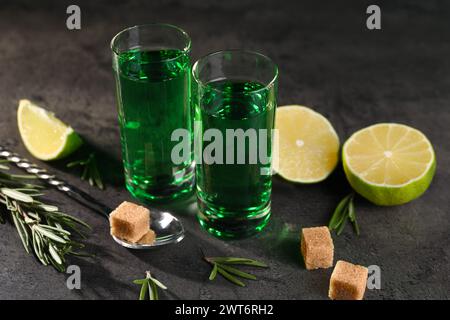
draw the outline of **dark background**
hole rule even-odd
[[[356,204],[362,235],[358,238],[348,226],[340,237],[334,236],[336,258],[364,265],[380,265],[382,272],[382,289],[366,291],[366,299],[448,299],[450,295],[449,274],[450,237],[449,228],[450,135],[449,130],[450,74],[450,4],[445,1],[374,1],[382,8],[382,31],[368,31],[365,24],[367,1],[203,1],[75,1],[82,9],[82,30],[70,31],[65,28],[67,1],[2,1],[0,7],[0,142],[29,157],[20,140],[16,123],[16,109],[20,98],[28,98],[56,112],[59,117],[73,126],[99,152],[108,185],[104,192],[90,188],[60,163],[43,164],[113,207],[130,197],[123,187],[109,40],[124,27],[151,22],[166,22],[180,26],[189,33],[193,41],[192,60],[210,52],[227,48],[243,48],[257,50],[271,57],[280,67],[279,104],[302,104],[312,107],[330,119],[343,142],[355,130],[377,122],[399,122],[416,127],[427,135],[435,147],[438,163],[436,177],[426,194],[414,202],[398,207],[377,207],[361,199]],[[325,225],[338,200],[350,190],[340,168],[324,183],[305,186],[292,184],[275,177],[273,189],[273,216],[267,228],[254,239],[222,242],[204,233],[195,220],[195,205],[180,204],[172,210],[184,221],[187,231],[186,239],[176,246],[145,252],[130,251],[116,245],[110,238],[108,225],[102,218],[55,192],[49,192],[48,196],[68,212],[84,219],[94,227],[87,249],[98,254],[96,259],[70,261],[79,265],[82,271],[82,290],[67,290],[65,283],[67,275],[41,265],[30,255],[26,254],[13,225],[0,225],[0,299],[32,298],[37,299],[137,299],[139,288],[131,283],[149,270],[171,289],[162,298],[209,299],[327,299],[328,283],[332,270],[305,271],[299,252],[299,230],[303,227]],[[209,266],[201,260],[200,247],[210,255],[226,255],[250,257],[266,261],[271,269],[254,271],[260,279],[241,289],[221,279],[208,282]]]

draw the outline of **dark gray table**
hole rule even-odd
[[[449,245],[450,117],[450,40],[449,5],[443,1],[382,1],[382,31],[368,31],[365,26],[367,4],[360,1],[343,2],[335,1],[230,1],[165,1],[77,1],[82,10],[82,31],[68,31],[65,27],[67,0],[52,6],[52,1],[3,1],[0,5],[0,142],[28,156],[19,138],[16,123],[16,109],[19,98],[29,98],[53,110],[64,120],[72,125],[102,156],[102,165],[107,173],[107,190],[103,192],[91,189],[60,164],[43,164],[113,207],[130,197],[123,187],[109,42],[114,34],[127,26],[156,21],[173,23],[184,28],[193,38],[193,58],[224,48],[244,48],[258,50],[273,58],[280,67],[279,104],[304,104],[313,107],[331,120],[343,141],[354,131],[370,124],[385,121],[406,123],[422,130],[435,146],[438,164],[436,177],[425,195],[412,203],[398,207],[380,208],[359,199],[357,208],[362,234],[358,239],[349,227],[340,237],[334,237],[337,258],[365,265],[380,265],[382,272],[382,290],[367,291],[366,299],[448,299],[450,294],[449,275]],[[65,286],[67,275],[41,265],[24,251],[14,227],[10,225],[0,225],[0,298],[73,299],[136,299],[139,288],[130,282],[149,269],[172,290],[163,298],[208,299],[326,299],[331,269],[309,272],[304,269],[299,252],[299,229],[303,227],[327,224],[332,208],[349,189],[340,167],[326,182],[308,186],[296,185],[274,178],[273,195],[273,217],[266,230],[254,239],[224,242],[205,234],[194,218],[195,207],[183,203],[174,209],[187,228],[187,238],[175,247],[147,252],[135,252],[119,247],[110,239],[108,227],[102,218],[55,192],[48,195],[67,211],[84,219],[94,227],[87,248],[98,255],[96,259],[70,261],[82,267],[82,289],[70,291]],[[252,257],[270,263],[270,270],[256,271],[260,280],[239,289],[224,280],[208,281],[209,266],[201,260],[200,246],[209,254]]]

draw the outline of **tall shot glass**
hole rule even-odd
[[[166,24],[150,24],[131,27],[120,32],[112,40],[111,45],[116,86],[116,92],[123,162],[127,189],[138,199],[156,201],[174,199],[193,190],[194,182],[194,170],[192,150],[185,155],[182,161],[173,162],[172,151],[177,142],[171,139],[173,131],[183,128],[188,133],[188,139],[192,139],[192,114],[190,104],[190,57],[191,41],[187,33],[177,27]]]
[[[267,57],[258,53],[246,51],[221,51],[202,58],[195,63],[192,70],[193,80],[192,94],[195,111],[195,147],[198,212],[198,219],[202,227],[213,235],[223,238],[236,238],[250,236],[260,231],[266,226],[271,214],[271,196],[272,180],[271,175],[272,133],[274,126],[276,106],[278,70],[276,65]]]

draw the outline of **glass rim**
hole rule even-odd
[[[197,77],[196,72],[195,72],[198,68],[198,63],[202,60],[204,60],[213,56],[226,53],[243,53],[258,56],[268,61],[273,65],[274,69],[273,76],[271,80],[261,88],[249,91],[247,91],[251,93],[255,93],[266,89],[274,85],[277,80],[279,75],[279,71],[278,66],[274,63],[272,59],[265,55],[255,51],[250,50],[234,49],[227,50],[222,50],[213,52],[203,56],[196,60],[192,67],[192,71],[191,71],[193,79],[203,87],[207,87],[207,83],[205,83]],[[223,93],[223,90],[217,88],[211,87],[212,90]]]
[[[181,52],[180,54],[174,57],[167,59],[161,61],[167,61],[174,60],[178,58],[183,54],[190,54],[192,41],[188,33],[181,28],[177,26],[167,23],[150,23],[148,24],[143,24],[131,26],[124,29],[117,33],[112,39],[110,43],[110,48],[113,53],[117,55],[120,55],[116,47],[116,42],[119,37],[129,31],[136,29],[152,27],[165,27],[177,31],[182,34],[186,41],[186,44],[184,48],[180,50]]]

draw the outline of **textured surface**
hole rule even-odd
[[[144,5],[136,1],[77,1],[82,9],[82,31],[68,31],[65,27],[67,1],[31,2],[2,0],[0,6],[0,136],[2,143],[27,156],[18,136],[15,113],[19,98],[29,98],[50,108],[71,125],[102,154],[102,168],[108,172],[106,192],[90,189],[59,163],[45,165],[113,207],[130,197],[123,187],[109,43],[112,36],[126,26],[154,21],[169,22],[183,27],[193,38],[193,58],[224,48],[246,48],[261,51],[274,59],[280,68],[279,104],[304,104],[313,107],[331,120],[343,142],[355,130],[376,122],[389,121],[401,122],[422,130],[435,146],[438,164],[436,177],[426,194],[410,204],[389,208],[377,207],[359,199],[356,204],[362,234],[358,239],[349,227],[340,237],[334,236],[335,258],[363,265],[380,265],[382,272],[382,290],[367,290],[366,299],[450,298],[449,269],[450,240],[449,233],[450,129],[450,65],[449,5],[443,1],[398,1],[380,2],[383,11],[381,31],[371,32],[365,28],[366,6],[362,1],[348,1],[345,9],[340,1],[259,1],[242,0],[236,1],[141,1]],[[185,222],[187,237],[181,243],[170,248],[146,252],[131,251],[117,246],[110,238],[107,221],[53,191],[47,194],[66,210],[88,221],[93,227],[88,249],[97,254],[96,260],[71,260],[82,269],[82,289],[70,291],[65,286],[66,275],[40,265],[33,257],[26,254],[13,227],[9,225],[0,225],[0,298],[73,299],[137,299],[139,288],[130,281],[143,276],[148,269],[171,289],[163,298],[210,299],[327,299],[328,285],[332,269],[306,271],[300,258],[299,233],[300,228],[327,224],[332,208],[349,189],[340,167],[329,179],[317,185],[298,186],[274,177],[273,198],[273,217],[265,231],[253,239],[225,242],[213,238],[201,231],[194,217],[195,205],[179,204],[171,209]],[[200,247],[211,255],[245,256],[265,260],[272,268],[255,272],[261,279],[243,288],[235,287],[224,280],[208,281],[209,266],[201,260]]]

